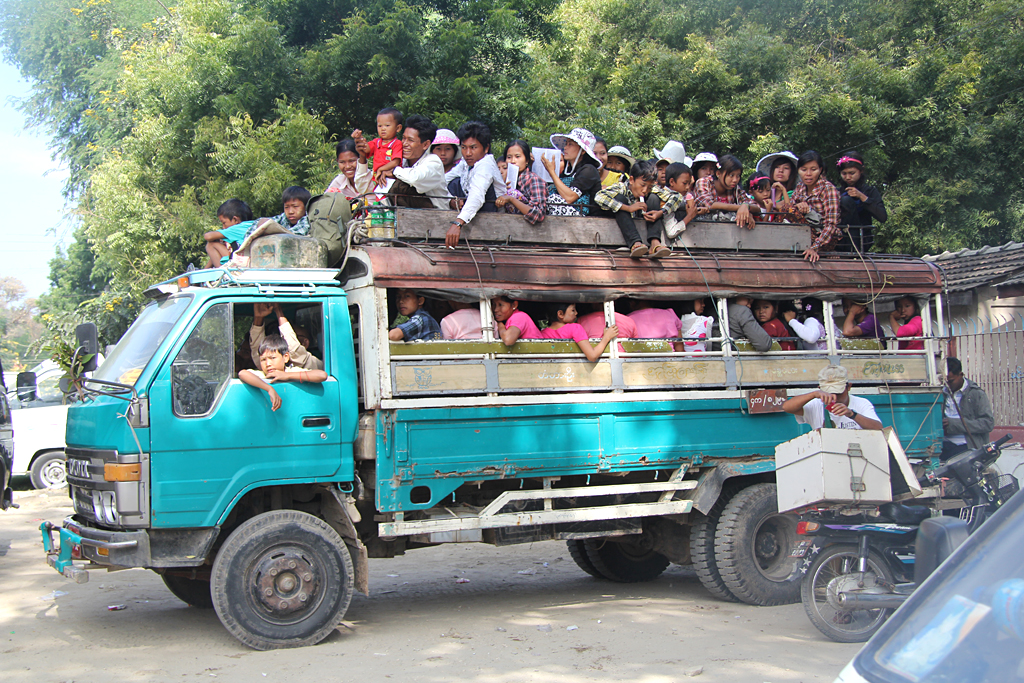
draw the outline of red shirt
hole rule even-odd
[[[386,143],[383,139],[377,138],[371,141],[368,145],[373,161],[372,167],[374,171],[378,170],[381,166],[396,159],[402,160],[402,144],[401,140],[397,138],[393,139],[390,143]]]
[[[557,339],[572,340],[578,342],[582,340],[588,340],[589,336],[583,326],[578,323],[569,323],[557,328],[548,327],[541,331],[542,337],[548,339]]]
[[[918,337],[923,336],[923,322],[921,316],[915,316],[905,324],[900,326],[896,331],[896,337]],[[908,341],[898,341],[898,350],[924,350],[924,340],[910,340]]]
[[[788,337],[792,336],[782,322],[778,318],[774,318],[761,325],[769,335],[774,338],[781,337]],[[787,351],[791,351],[796,350],[796,343],[791,341],[780,341],[779,343],[782,350]]]

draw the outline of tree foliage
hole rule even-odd
[[[491,123],[497,141],[518,135],[545,147],[551,133],[582,125],[643,157],[670,138],[683,141],[692,154],[702,150],[737,154],[750,168],[762,154],[781,149],[817,149],[832,163],[846,150],[857,149],[866,155],[871,181],[883,187],[891,219],[878,231],[877,249],[919,254],[1023,238],[1024,182],[1010,171],[1020,166],[1024,80],[1023,0],[546,0],[185,0],[169,9],[137,0],[5,0],[1,17],[5,55],[33,82],[33,94],[23,105],[34,123],[44,127],[72,171],[70,191],[80,222],[75,243],[51,263],[52,291],[39,302],[42,309],[71,316],[78,305],[99,318],[107,340],[115,338],[138,309],[140,288],[197,262],[217,206],[227,197],[242,197],[260,216],[278,213],[280,190],[295,183],[320,192],[334,173],[332,144],[356,127],[373,132],[375,113],[386,105],[432,116],[439,125],[454,128],[474,117]]]

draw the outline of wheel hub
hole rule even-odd
[[[268,611],[277,616],[287,616],[304,610],[316,603],[315,596],[319,586],[316,570],[303,555],[294,551],[280,551],[262,558],[256,568],[257,581],[256,588],[258,602]]]
[[[778,539],[774,531],[769,530],[765,530],[758,534],[755,543],[755,552],[758,558],[762,560],[769,560],[775,557],[779,551],[779,544]]]
[[[848,593],[852,592],[876,594],[885,592],[884,588],[878,585],[875,573],[871,571],[863,573],[857,572],[838,576],[829,581],[826,588],[826,594],[828,605],[836,611],[845,612],[849,611],[848,607],[840,605],[838,595],[844,592]]]

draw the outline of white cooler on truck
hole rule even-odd
[[[889,451],[886,436],[882,431],[822,428],[797,437],[776,447],[776,476],[779,511],[783,512],[816,504],[853,504],[875,505],[892,501]]]

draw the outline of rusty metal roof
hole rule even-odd
[[[478,247],[450,249],[437,245],[381,246],[366,245],[362,249],[367,256],[375,285],[387,287],[406,287],[440,295],[461,290],[489,297],[500,293],[532,299],[595,301],[623,298],[679,299],[713,295],[759,294],[778,299],[812,295],[832,299],[847,295],[864,297],[881,292],[885,299],[903,293],[939,293],[942,288],[941,274],[934,265],[913,257],[871,254],[864,261],[856,257],[831,255],[812,265],[797,255],[695,252],[691,256],[677,251],[664,260],[630,259],[626,251],[583,249]]]
[[[979,287],[1015,285],[1024,284],[1024,242],[1010,242],[1001,246],[987,246],[974,250],[963,250],[935,255],[925,255],[923,259],[934,263],[943,269],[949,291],[968,291]]]

